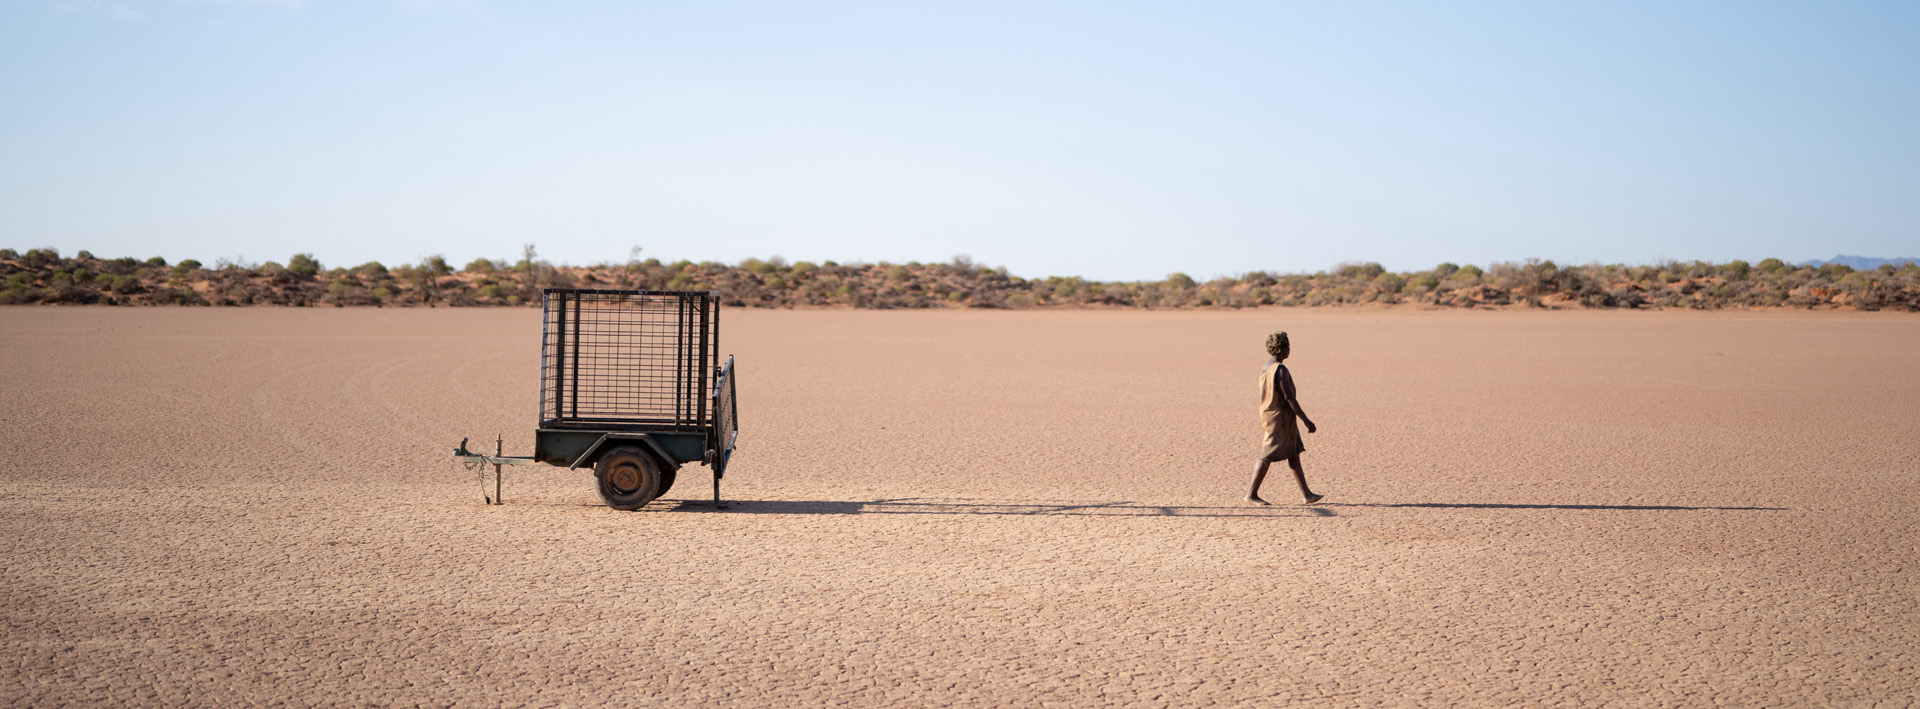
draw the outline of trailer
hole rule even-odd
[[[455,460],[471,465],[494,465],[494,494],[487,498],[490,504],[501,504],[501,465],[539,465],[592,470],[600,497],[611,508],[634,511],[665,494],[674,484],[680,467],[696,462],[709,466],[713,480],[713,506],[724,510],[719,489],[739,435],[734,357],[719,361],[719,306],[716,292],[550,288],[543,291],[540,412],[532,456],[503,456],[498,438],[493,456],[471,452],[464,438],[454,452]]]

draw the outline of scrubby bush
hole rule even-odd
[[[1377,262],[1353,263],[1349,262],[1338,265],[1336,272],[1342,277],[1355,280],[1370,281],[1375,279],[1385,272],[1385,268]]]
[[[322,264],[310,253],[298,253],[291,256],[285,270],[298,276],[315,277],[322,269]]]

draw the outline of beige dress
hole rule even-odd
[[[1296,415],[1282,390],[1282,374],[1285,370],[1285,366],[1276,361],[1269,363],[1260,375],[1261,404],[1259,414],[1263,431],[1263,448],[1260,459],[1270,461],[1285,460],[1305,450]]]

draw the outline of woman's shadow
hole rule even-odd
[[[1663,511],[1781,511],[1788,508],[1744,506],[1717,506],[1418,502],[1400,503],[1332,502],[1315,505],[1257,507],[1248,505],[1220,506],[1160,505],[1129,501],[1082,501],[949,498],[888,498],[871,500],[729,500],[728,512],[739,514],[800,515],[866,515],[871,514],[1049,516],[1295,518],[1340,516],[1337,508],[1464,509]],[[673,507],[652,508],[667,511],[714,511],[710,503],[690,500],[677,502]]]
[[[1083,516],[1130,517],[1281,517],[1336,516],[1333,511],[1320,507],[1279,507],[1160,505],[1126,501],[1094,501],[940,498],[888,498],[871,500],[728,500],[730,513],[788,515],[861,515],[884,514],[919,515]],[[662,509],[668,511],[714,511],[710,503],[688,499]]]

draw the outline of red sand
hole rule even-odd
[[[447,455],[463,435],[528,452],[536,402],[537,310],[0,309],[8,340],[0,492],[6,496],[2,697],[7,704],[335,704],[1188,705],[1336,698],[1341,704],[1812,704],[1920,702],[1920,317],[1881,314],[1315,311],[1204,312],[726,311],[721,350],[741,358],[742,447],[724,491],[738,508],[720,514],[674,503],[708,494],[705,468],[687,468],[667,500],[630,514],[601,507],[585,472],[510,468],[505,507],[483,506],[480,482]],[[1284,470],[1268,478],[1269,509],[1240,503],[1258,444],[1255,385],[1268,329],[1290,330],[1301,401],[1322,429],[1307,438],[1307,472],[1328,503],[1303,508]]]

